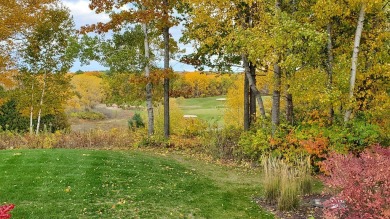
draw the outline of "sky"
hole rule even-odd
[[[109,21],[109,16],[103,13],[101,14],[97,14],[89,9],[89,4],[90,0],[63,0],[64,5],[70,9],[72,15],[75,22],[76,28],[78,29],[82,26],[88,24],[93,24],[99,22],[105,22]],[[92,62],[88,65],[84,65],[82,66],[80,62],[76,61],[70,71],[73,72],[80,70],[85,71],[104,70],[108,69],[96,62]],[[174,60],[170,60],[170,66],[176,71],[193,71],[194,69],[192,66],[184,64]],[[174,39],[178,41],[182,34],[181,33],[182,27],[180,26],[170,28],[170,33]],[[187,53],[193,51],[192,45],[186,45],[180,44],[180,49],[185,49]],[[162,67],[162,62],[157,64]]]

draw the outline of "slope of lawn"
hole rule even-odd
[[[13,203],[17,206],[12,212],[14,218],[273,218],[264,212],[252,201],[252,197],[257,196],[260,189],[260,178],[258,174],[238,168],[220,166],[176,155],[156,155],[150,152],[124,151],[60,150],[9,150],[0,152],[0,203]]]
[[[194,115],[198,116],[198,118],[211,122],[219,122],[223,120],[223,117],[225,105],[225,101],[221,101],[216,99],[222,98],[226,98],[226,96],[216,96],[212,97],[198,98],[183,99],[179,104],[179,105],[182,110],[184,114],[190,115]]]

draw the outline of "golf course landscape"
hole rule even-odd
[[[16,204],[12,214],[14,218],[187,218],[274,218],[258,207],[254,200],[261,192],[261,179],[258,172],[246,168],[214,164],[201,160],[182,155],[166,154],[143,151],[108,151],[86,150],[16,150],[0,151],[0,172],[1,176],[0,187],[0,195],[2,201]]]

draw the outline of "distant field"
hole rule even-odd
[[[226,96],[215,96],[213,97],[199,98],[195,98],[185,99],[179,102],[179,106],[182,110],[185,115],[195,115],[199,118],[205,120],[209,122],[216,122],[220,125],[223,121],[223,118],[225,106],[226,101],[216,100],[222,98],[226,98]]]
[[[108,130],[114,128],[127,128],[127,123],[130,118],[134,114],[135,110],[125,110],[118,108],[105,106],[105,104],[100,104],[94,108],[93,111],[99,112],[105,115],[107,119],[92,121],[78,119],[72,118],[70,119],[72,131],[83,131],[93,129],[99,129]],[[225,106],[226,101],[220,100],[216,100],[222,98],[226,98],[226,96],[217,96],[213,97],[199,98],[181,99],[178,103],[180,108],[185,115],[196,115],[200,119],[204,120],[210,123],[216,123],[220,126],[224,125],[223,124],[223,118]]]

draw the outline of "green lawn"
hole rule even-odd
[[[14,218],[274,218],[268,214],[264,213],[252,200],[252,196],[258,196],[260,189],[260,177],[257,173],[238,168],[220,166],[188,158],[178,155],[156,155],[150,152],[120,151],[66,150],[9,150],[0,152],[0,203],[13,203],[17,206],[12,212]]]
[[[195,115],[199,118],[209,122],[218,122],[218,123],[222,122],[223,118],[225,105],[225,101],[216,100],[219,98],[226,98],[226,96],[213,96],[215,97],[197,98],[183,99],[179,104],[180,107],[185,115]]]

